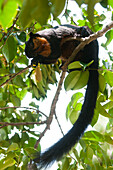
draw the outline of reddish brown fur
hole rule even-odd
[[[49,42],[48,43],[47,39],[38,37],[35,37],[33,40],[34,46],[34,50],[37,50],[35,52],[45,57],[48,57],[51,53],[51,48]]]

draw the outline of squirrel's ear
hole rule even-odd
[[[41,35],[37,34],[39,33],[33,34],[31,31],[30,34],[30,38],[37,37],[41,37]]]

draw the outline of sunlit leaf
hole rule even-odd
[[[66,157],[66,158],[63,159],[62,168],[62,170],[67,170],[68,169],[70,164],[71,158]]]
[[[28,147],[24,149],[28,156],[30,156],[33,160],[35,158],[37,154],[37,150],[35,149],[33,148],[35,147]]]
[[[104,92],[106,84],[106,83],[105,79],[103,75],[99,74],[99,88],[100,92]]]
[[[7,62],[11,62],[14,58],[16,54],[17,46],[16,47],[16,42],[13,36],[10,36],[7,41],[5,45],[3,46],[2,51],[7,61]]]
[[[73,90],[77,90],[82,88],[86,85],[87,85],[89,77],[89,72],[87,69],[86,71],[82,71],[79,79],[73,88]]]
[[[109,30],[105,35],[107,39],[106,44],[105,42],[106,46],[110,44],[110,43],[113,39],[113,30]]]
[[[20,149],[19,148],[19,147],[17,143],[12,143],[9,147],[7,151],[8,152],[12,151]]]
[[[4,4],[0,4],[1,5],[0,8],[1,9],[3,10],[0,10],[0,22],[4,29],[6,30],[8,26],[9,27],[13,24],[13,20],[17,13],[18,4],[19,3],[14,0],[10,0],[12,1],[8,1],[3,5]]]
[[[6,159],[1,165],[0,163],[1,170],[4,170],[8,168],[9,167],[13,166],[16,162],[14,159],[10,158],[8,159]]]
[[[12,102],[14,106],[20,106],[21,102],[19,98],[17,96],[13,95],[10,96],[12,97],[10,97]]]
[[[52,4],[51,9],[51,11],[54,17],[55,18],[60,15],[63,10],[65,6],[66,0],[51,0]],[[60,4],[60,5],[59,6],[59,4]]]
[[[82,68],[82,66],[79,61],[75,61],[77,62],[72,62],[74,63],[69,64],[68,69],[73,69]]]
[[[104,76],[108,84],[112,87],[113,85],[113,72],[109,71],[108,70],[105,74],[105,76]]]
[[[4,129],[0,129],[0,141],[2,141],[6,139],[7,135],[5,130]]]
[[[106,110],[104,109],[104,105],[103,107],[100,103],[97,102],[96,108],[100,114],[106,117],[111,118],[113,118],[109,115],[111,114],[108,114]]]
[[[79,114],[80,114],[79,111],[81,110],[82,104],[81,103],[77,103],[75,108],[70,112],[69,118],[72,124],[74,124],[78,118]]]
[[[79,79],[81,72],[79,71],[71,71],[73,72],[69,73],[65,80],[64,85],[64,86],[67,91],[73,88],[74,88],[75,85]]]
[[[20,19],[20,22],[23,28],[24,28],[30,25],[33,20],[34,19],[39,22],[39,23],[43,25],[44,24],[46,24],[46,22],[49,16],[50,12],[50,8],[48,2],[48,0],[40,0],[42,1],[36,0],[24,0],[23,3],[22,8],[19,19]]]
[[[103,142],[104,140],[104,138],[102,134],[96,131],[92,131],[94,130],[90,131],[89,131],[84,134],[83,138],[86,140],[96,141],[101,142],[99,141]]]
[[[112,0],[108,0],[108,4],[113,8],[113,1]]]

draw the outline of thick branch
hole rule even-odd
[[[95,40],[100,37],[104,35],[102,34],[104,34],[109,30],[112,28],[113,28],[113,22],[112,22],[109,24],[101,30],[96,33],[92,34],[88,37],[82,38],[78,40],[82,41],[75,49],[72,54],[62,67],[62,70],[66,71],[67,67],[71,61],[73,61],[78,52],[85,47],[85,45],[89,44],[91,41]],[[77,39],[76,37],[75,40]],[[69,42],[69,39],[68,40]]]

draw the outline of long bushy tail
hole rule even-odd
[[[46,151],[40,155],[41,156],[35,159],[36,163],[38,159],[39,162],[40,161],[39,165],[41,166],[39,167],[46,167],[50,164],[54,162],[56,160],[58,161],[65,153],[69,152],[69,151],[75,144],[83,134],[88,125],[91,123],[94,114],[94,110],[96,103],[97,96],[98,90],[98,71],[94,70],[90,70],[89,73],[89,79],[86,92],[85,98],[80,115],[78,119],[75,123],[70,131],[59,141],[51,147]]]
[[[96,59],[97,61],[95,62],[91,65],[91,69],[89,71],[89,78],[86,91],[85,98],[82,108],[81,112],[77,120],[74,124],[71,130],[62,138],[55,144],[48,149],[48,150],[43,153],[33,161],[38,162],[40,163],[38,164],[40,168],[45,167],[45,168],[56,160],[58,161],[64,154],[68,153],[71,148],[75,145],[83,134],[88,125],[91,123],[94,113],[94,109],[96,104],[98,89],[98,73],[97,68],[98,70],[98,59]],[[99,57],[97,53],[95,57]],[[93,55],[95,55],[94,53]],[[93,51],[92,52],[93,54]]]

